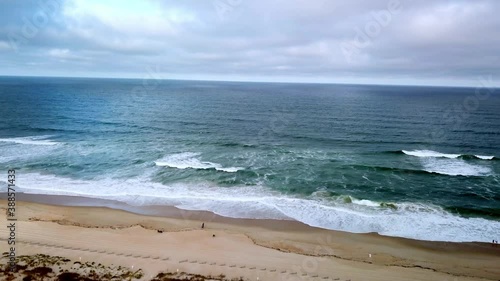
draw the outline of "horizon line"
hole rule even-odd
[[[62,78],[85,79],[115,79],[144,80],[148,81],[152,80],[165,81],[186,81],[209,82],[220,82],[224,83],[231,82],[240,83],[285,84],[307,84],[330,85],[348,85],[357,86],[355,85],[364,86],[391,86],[414,87],[427,87],[450,88],[481,88],[480,84],[476,86],[464,85],[444,85],[422,84],[387,84],[363,83],[323,82],[318,81],[314,82],[310,82],[278,81],[280,80],[272,81],[244,80],[203,79],[181,78],[149,78],[127,77],[107,77],[85,76],[63,76],[29,75],[8,75],[0,74],[0,77],[7,77],[12,78],[16,77],[29,78]],[[489,88],[500,89],[500,85],[495,85]]]

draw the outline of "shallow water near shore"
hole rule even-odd
[[[79,196],[115,200],[135,206],[168,205],[190,210],[207,210],[223,216],[239,218],[292,219],[317,227],[354,232],[375,232],[385,235],[438,241],[490,241],[500,234],[500,150],[500,97],[494,93],[471,111],[454,113],[454,108],[476,92],[471,88],[457,88],[249,83],[185,81],[162,81],[154,87],[144,87],[140,80],[47,78],[2,78],[0,82],[0,144],[0,169],[17,169],[18,188],[27,193]]]

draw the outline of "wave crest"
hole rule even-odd
[[[418,150],[410,151],[402,150],[402,153],[420,158],[420,159],[425,171],[444,175],[455,176],[488,176],[492,174],[491,168],[484,166],[472,164],[465,161],[464,157],[472,157],[462,154],[447,154],[429,150]],[[472,155],[477,159],[488,160],[494,159],[493,156]]]
[[[220,164],[206,161],[202,161],[199,159],[200,153],[186,152],[170,155],[156,161],[155,162],[156,165],[166,167],[181,169],[200,169],[204,170],[209,169],[214,169],[218,171],[221,171],[233,173],[243,169],[244,168],[238,167],[224,167]]]
[[[39,145],[50,146],[62,144],[48,139],[52,135],[48,135],[46,136],[31,136],[25,137],[5,138],[0,138],[0,142],[4,142],[11,143],[27,145]]]
[[[469,154],[450,154],[438,152],[430,150],[414,150],[412,151],[404,150],[403,150],[397,152],[400,152],[407,155],[412,156],[423,158],[442,158],[455,159],[459,158],[464,159],[472,159],[489,160],[493,160],[497,158],[494,156],[473,155]]]

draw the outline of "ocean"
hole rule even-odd
[[[227,217],[267,219],[294,219],[315,227],[359,233],[374,232],[384,235],[436,241],[490,241],[500,236],[500,97],[498,89],[397,86],[263,83],[120,79],[0,77],[0,170],[2,174],[0,191],[6,192],[8,169],[16,169],[18,192],[38,194],[65,195],[114,200],[136,206],[169,205],[188,210],[207,210]]]

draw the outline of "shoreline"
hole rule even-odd
[[[492,245],[488,242],[476,241],[462,241],[458,242],[452,241],[439,241],[384,235],[374,232],[361,233],[339,230],[335,230],[312,226],[292,218],[286,219],[237,218],[229,217],[216,214],[210,211],[200,210],[185,210],[174,206],[164,205],[155,205],[135,206],[119,201],[107,199],[86,197],[77,195],[56,195],[29,193],[18,192],[16,195],[19,201],[44,204],[48,205],[72,207],[89,207],[106,208],[124,211],[139,215],[180,219],[198,220],[201,221],[205,220],[224,223],[228,223],[236,225],[247,225],[258,226],[274,230],[281,229],[285,224],[287,228],[302,230],[312,229],[342,233],[348,235],[367,235],[388,239],[397,239],[411,241],[417,244],[421,244],[432,243],[436,244],[445,243],[453,244],[486,245]],[[0,192],[0,201],[8,198],[5,192]],[[493,240],[498,237],[492,237]]]
[[[192,184],[180,182],[166,185],[152,181],[148,176],[141,180],[134,178],[123,180],[106,179],[82,180],[50,174],[24,173],[19,179],[20,191],[38,194],[78,197],[90,197],[96,199],[85,199],[91,205],[100,198],[106,200],[114,200],[128,204],[147,206],[155,205],[179,206],[185,209],[203,210],[216,213],[226,217],[285,220],[290,219],[300,221],[306,224],[322,228],[357,233],[367,233],[374,232],[387,236],[430,241],[476,242],[490,242],[494,239],[499,241],[500,221],[482,216],[470,216],[459,213],[458,209],[450,210],[444,205],[436,205],[431,202],[397,200],[393,201],[382,199],[372,201],[361,195],[357,197],[339,194],[317,193],[298,195],[277,192],[264,186],[243,186],[236,188],[227,188],[209,184]],[[110,203],[108,204],[122,208],[124,204]],[[134,212],[144,212],[137,207]],[[153,167],[151,171],[162,172]],[[106,186],[106,191],[102,190],[102,186]],[[133,207],[125,206],[128,210]]]
[[[241,259],[243,264],[259,264],[261,251],[270,257],[270,261],[262,260],[276,267],[291,267],[287,260],[296,261],[295,268],[308,259],[315,261],[317,274],[333,274],[331,266],[335,263],[335,272],[344,266],[355,268],[375,267],[383,271],[381,277],[392,274],[398,275],[407,268],[429,276],[426,280],[432,280],[439,275],[464,278],[481,278],[497,280],[500,275],[500,247],[480,242],[438,242],[383,236],[374,233],[358,234],[315,228],[296,221],[237,219],[222,217],[209,212],[197,211],[185,211],[172,207],[156,206],[134,211],[121,203],[90,199],[95,204],[110,204],[106,206],[61,206],[65,205],[88,204],[87,198],[69,198],[60,196],[24,194],[18,192],[18,220],[23,232],[18,234],[20,240],[27,236],[32,243],[43,236],[43,242],[54,243],[54,236],[58,236],[57,241],[62,241],[70,245],[82,243],[79,239],[70,238],[83,231],[99,240],[118,241],[113,250],[117,251],[122,248],[143,251],[151,245],[151,251],[155,251],[154,245],[158,245],[158,235],[179,235],[184,238],[172,237],[175,247],[190,247],[189,245],[198,243],[199,235],[208,240],[197,247],[210,247],[214,258],[232,257],[228,260]],[[211,234],[228,239],[234,247],[248,253],[256,251],[254,256],[242,256],[238,250],[236,256],[234,250],[227,252],[223,249],[211,249]],[[198,252],[198,248],[178,254],[178,261],[182,258],[208,259],[203,252]],[[153,241],[142,241],[133,247],[119,243],[130,240],[130,235],[137,237],[148,237]],[[6,200],[0,199],[0,206],[5,210]],[[36,236],[31,237],[28,231],[36,231]],[[201,223],[205,223],[205,228],[201,229]],[[4,238],[5,229],[0,232]],[[149,268],[152,273],[157,268]],[[99,246],[106,248],[108,244]]]

